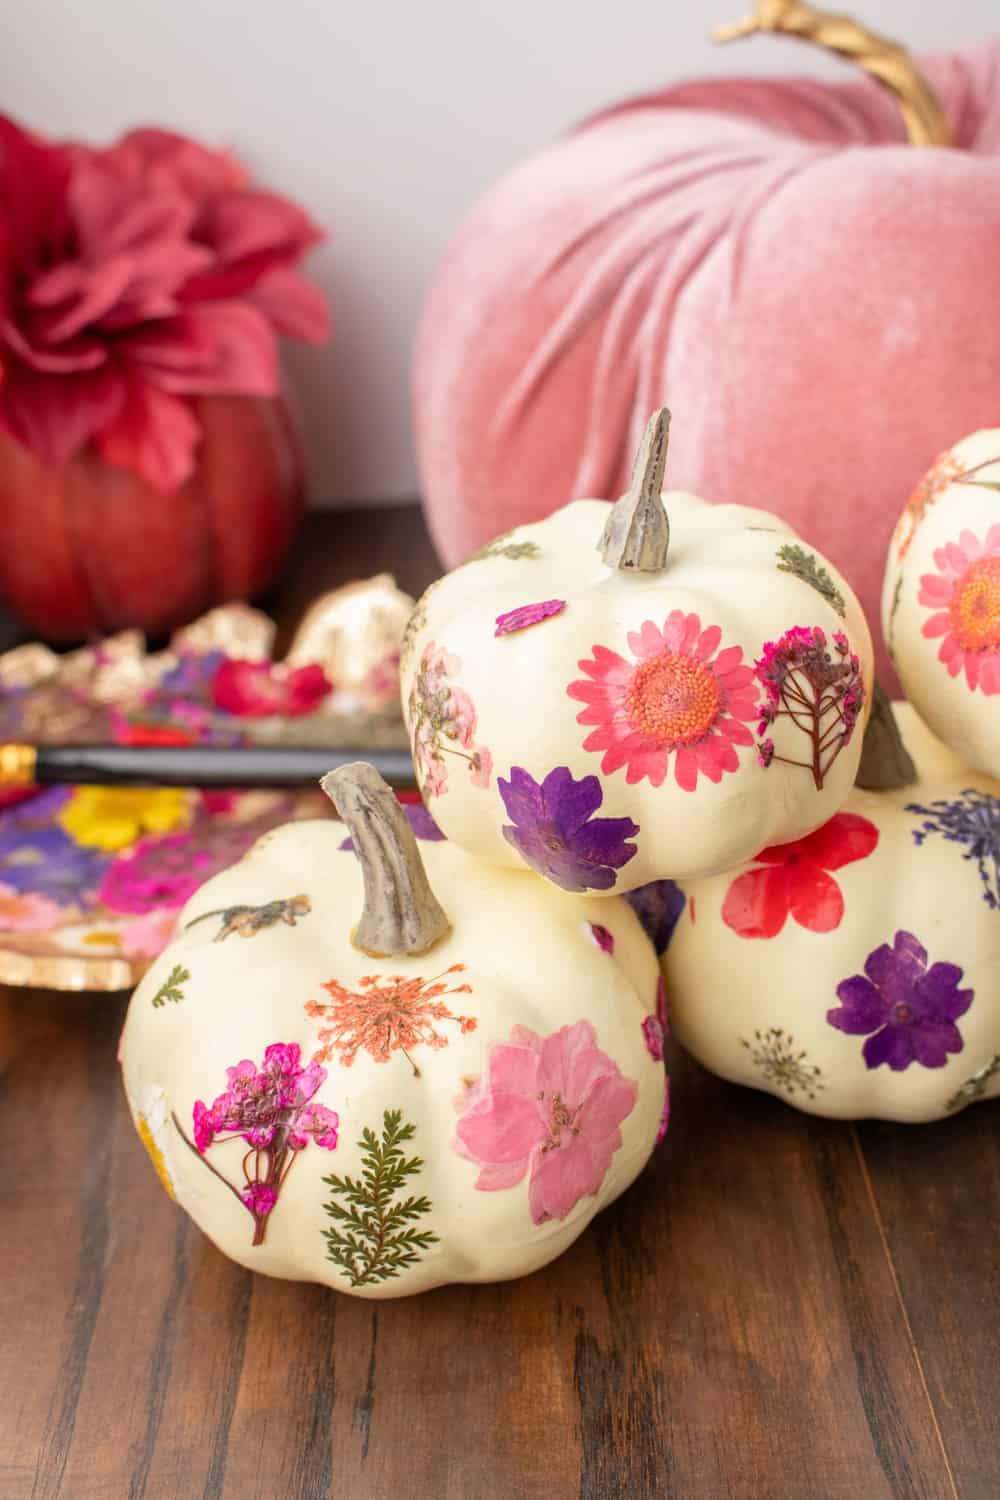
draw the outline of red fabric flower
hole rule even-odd
[[[214,393],[272,396],[279,392],[276,334],[322,341],[328,331],[325,301],[293,268],[321,234],[301,210],[281,197],[251,189],[231,158],[164,131],[140,130],[104,150],[48,143],[0,117],[0,424],[48,465],[60,466],[93,441],[106,462],[130,468],[161,492],[175,489],[191,475],[200,428],[191,397]]]
[[[756,857],[757,867],[737,877],[728,889],[722,909],[723,921],[743,938],[772,938],[782,930],[789,915],[801,926],[819,934],[839,927],[845,906],[840,886],[829,872],[869,856],[878,844],[879,831],[870,821],[854,813],[839,813],[807,837],[787,844],[764,849]]]
[[[213,681],[212,691],[215,704],[228,713],[243,717],[258,717],[272,715],[295,717],[311,713],[332,690],[332,685],[320,665],[312,664],[291,670],[267,661],[233,659],[222,662]]]

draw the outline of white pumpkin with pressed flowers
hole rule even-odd
[[[556,1257],[639,1174],[667,1121],[657,956],[625,900],[611,899],[600,907],[545,885],[528,872],[502,871],[477,862],[445,841],[420,808],[412,823],[370,766],[354,764],[326,778],[351,837],[333,820],[291,824],[265,835],[241,862],[201,887],[182,913],[180,934],[154,965],[131,999],[121,1052],[125,1087],[140,1135],[165,1185],[216,1244],[240,1264],[275,1276],[314,1281],[370,1298],[408,1295],[448,1282],[505,1279],[530,1272]]]
[[[691,878],[726,868],[768,843],[800,837],[835,813],[853,784],[872,673],[872,645],[860,606],[845,580],[773,514],[736,506],[714,506],[683,492],[662,493],[669,415],[661,410],[648,425],[630,489],[617,504],[585,499],[565,506],[544,522],[520,527],[432,586],[418,603],[404,642],[401,685],[416,770],[425,799],[448,837],[482,859],[510,866],[529,865],[556,885],[590,895],[623,892],[660,877]]]
[[[890,543],[882,597],[882,628],[904,690],[928,725],[968,763],[989,774],[1000,775],[1000,428],[977,432],[943,453],[917,486],[901,514]]]
[[[913,1122],[941,1119],[968,1104],[1000,1095],[1000,783],[968,768],[922,724],[909,704],[896,705],[901,741],[888,702],[879,698],[870,720],[860,785],[830,822],[804,840],[760,851],[755,859],[717,877],[678,885],[670,933],[661,958],[676,1038],[709,1070],[733,1081],[763,1089],[810,1113],[839,1118],[873,1117]]]

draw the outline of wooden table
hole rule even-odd
[[[128,1121],[114,1055],[125,999],[0,991],[0,1134],[7,1156],[0,1182],[0,1500],[382,1500],[618,1500],[882,1500],[996,1500],[1000,1492],[1000,1130],[1000,1105],[980,1106],[937,1126],[845,1125],[810,1119],[765,1096],[725,1085],[673,1055],[674,1124],[648,1172],[552,1267],[518,1284],[442,1290],[411,1301],[371,1304],[314,1287],[260,1279],[226,1261],[164,1196]],[[314,519],[279,607],[289,625],[315,590],[387,567],[416,592],[437,569],[416,511],[401,509]]]

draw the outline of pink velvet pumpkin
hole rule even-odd
[[[416,358],[415,418],[426,501],[435,542],[449,565],[509,526],[536,519],[576,496],[616,497],[626,486],[628,462],[649,411],[667,402],[677,417],[670,483],[713,499],[774,509],[833,560],[853,584],[872,622],[877,620],[886,544],[905,497],[935,455],[965,433],[1000,419],[1000,42],[974,53],[927,59],[921,65],[951,125],[954,148],[908,146],[897,102],[868,77],[832,86],[808,79],[693,81],[601,113],[507,176],[476,206],[445,257],[426,305]]]

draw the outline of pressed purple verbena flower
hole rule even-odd
[[[861,1054],[870,1070],[884,1064],[895,1072],[903,1071],[914,1061],[927,1068],[944,1067],[948,1054],[960,1052],[965,1044],[955,1021],[969,1009],[975,992],[958,987],[964,971],[954,963],[938,962],[928,968],[928,953],[912,933],[897,931],[892,946],[884,944],[867,956],[864,975],[855,975],[841,982],[836,990],[841,1006],[827,1012],[828,1023],[848,1035],[867,1035]]]
[[[975,862],[982,888],[982,899],[993,910],[1000,908],[1000,799],[973,788],[965,788],[952,800],[943,799],[932,801],[929,805],[907,804],[904,811],[924,816],[925,821],[913,833],[914,843],[919,846],[931,835],[939,834],[947,841],[964,847],[963,859]]]
[[[663,879],[641,886],[625,894],[625,898],[635,912],[646,934],[652,942],[658,955],[662,955],[668,947],[677,924],[685,908],[686,898],[680,887],[673,880]]]
[[[496,637],[520,631],[562,612],[566,606],[566,600],[553,599],[521,606],[496,617],[494,633]]]
[[[576,780],[566,766],[551,770],[540,784],[524,768],[512,767],[509,781],[497,778],[497,785],[511,823],[502,827],[503,836],[531,867],[563,889],[579,892],[589,889],[607,890],[616,885],[616,872],[637,853],[636,845],[625,842],[639,834],[639,827],[629,818],[593,818],[604,797],[597,775]]]
[[[641,1024],[647,1049],[653,1059],[658,1062],[663,1060],[664,1054],[664,1038],[662,1025],[656,1015],[649,1015],[644,1018]]]

